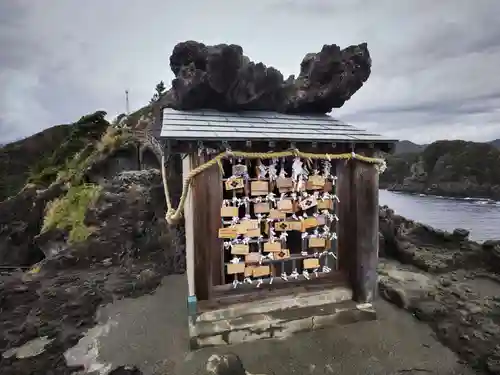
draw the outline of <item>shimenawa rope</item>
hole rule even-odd
[[[170,194],[168,187],[165,164],[165,156],[162,154],[162,177],[166,202],[167,208],[167,212],[165,218],[169,224],[176,224],[182,219],[185,202],[193,179],[197,175],[217,164],[222,169],[222,160],[230,158],[265,159],[281,158],[291,156],[299,157],[310,160],[318,159],[335,160],[351,160],[355,159],[370,164],[376,164],[379,173],[383,173],[386,167],[386,162],[382,159],[374,158],[356,154],[354,152],[338,154],[319,154],[302,152],[296,149],[286,151],[261,153],[252,152],[232,151],[229,150],[219,154],[209,161],[192,170],[184,179],[182,193],[178,207],[175,210],[172,206]]]

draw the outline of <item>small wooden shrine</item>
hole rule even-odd
[[[268,297],[290,294],[298,287],[317,291],[343,285],[352,289],[353,299],[359,303],[371,303],[376,289],[378,253],[378,174],[384,165],[380,159],[375,159],[377,151],[390,152],[396,140],[373,134],[338,121],[327,115],[289,115],[267,112],[226,113],[210,110],[180,111],[164,108],[155,126],[154,135],[163,145],[166,154],[182,153],[184,178],[193,178],[183,202],[186,238],[187,273],[190,305],[194,312],[241,302],[259,302]]]

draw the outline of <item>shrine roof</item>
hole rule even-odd
[[[322,143],[375,143],[394,144],[397,140],[367,131],[345,123],[325,114],[286,114],[274,112],[247,111],[241,112],[222,112],[214,110],[198,110],[182,111],[164,107],[162,111],[162,120],[156,124],[152,132],[158,139],[181,141],[267,141],[309,142]]]

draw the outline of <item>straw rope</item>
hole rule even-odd
[[[380,174],[384,172],[386,165],[385,160],[356,154],[354,152],[338,154],[326,154],[306,153],[295,149],[287,151],[260,153],[255,152],[227,151],[219,154],[209,161],[190,171],[184,180],[182,192],[179,204],[175,210],[172,206],[171,198],[167,182],[165,163],[165,156],[162,154],[162,177],[167,208],[167,212],[165,218],[169,224],[176,224],[182,219],[185,202],[194,177],[217,164],[222,170],[222,160],[230,158],[261,159],[267,159],[280,158],[292,156],[298,157],[309,160],[315,160],[320,159],[329,160],[351,160],[355,159],[367,163],[376,165]]]

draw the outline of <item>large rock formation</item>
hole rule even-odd
[[[320,52],[307,54],[302,60],[298,77],[290,76],[286,81],[278,70],[260,63],[253,62],[244,54],[241,46],[223,44],[210,46],[194,41],[187,41],[175,45],[170,60],[170,66],[175,77],[172,82],[172,87],[160,100],[161,104],[176,109],[215,109],[223,111],[252,110],[265,110],[289,113],[328,113],[334,108],[339,108],[358,90],[369,77],[371,70],[371,60],[366,43],[348,47],[343,49],[336,45],[324,45]]]

